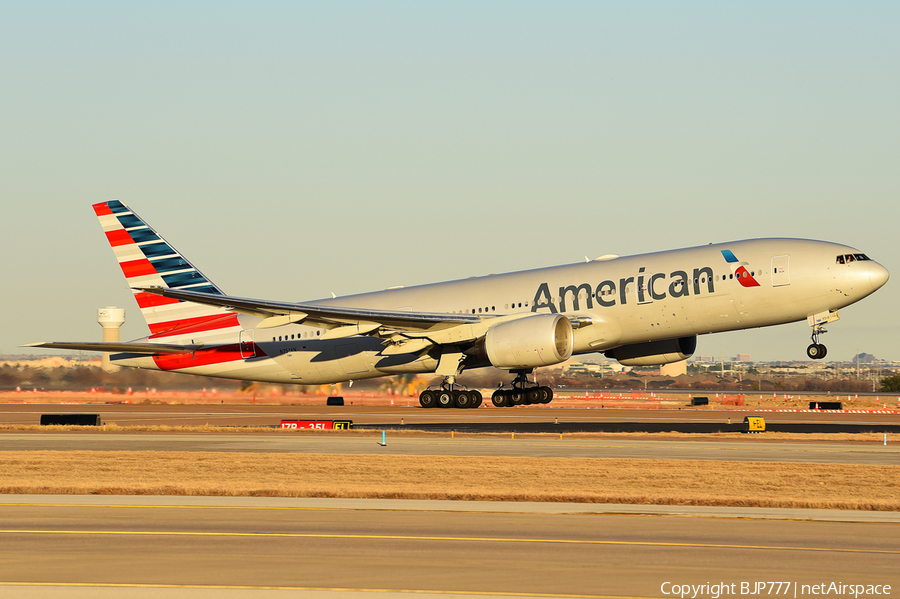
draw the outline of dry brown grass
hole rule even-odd
[[[432,456],[408,456],[171,452],[11,451],[0,453],[0,493],[141,494],[252,496],[395,498],[426,499],[540,501],[849,509],[900,511],[900,466],[616,459],[527,458]]]

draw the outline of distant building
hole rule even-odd
[[[14,357],[0,357],[0,365],[5,366],[39,368],[72,367],[80,365],[89,364],[95,366],[100,364],[100,357],[95,354],[92,354],[86,358],[80,358],[77,356],[51,356],[41,355]]]
[[[750,362],[751,358],[750,354],[739,354],[735,357],[735,361],[740,362]]]

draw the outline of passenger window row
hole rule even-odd
[[[321,330],[316,330],[315,335],[311,332],[304,332],[301,334],[296,334],[296,339],[318,336],[322,335],[321,334]],[[287,341],[295,339],[295,334],[291,334],[290,336],[286,335],[277,337],[273,336],[272,339],[273,342],[278,341]]]
[[[837,256],[837,263],[842,264],[856,260],[870,260],[863,254],[852,254],[852,255]],[[496,306],[472,308],[470,314],[496,312]],[[514,302],[503,307],[507,310],[528,307],[528,302]],[[611,296],[617,293],[611,290],[607,290],[599,293],[592,293],[591,297],[595,298]],[[273,337],[271,341],[282,341],[295,340],[293,333],[290,337],[286,336]],[[726,275],[716,275],[716,281],[726,279]],[[460,314],[469,313],[469,310],[453,311]],[[552,301],[559,303],[562,298],[551,298]],[[749,276],[756,276],[757,271],[751,271]],[[706,283],[705,277],[695,282]],[[626,293],[630,293],[632,289],[630,285],[626,289]],[[734,274],[729,274],[727,279],[734,279]],[[322,331],[317,331],[315,336],[320,336]],[[306,338],[308,333],[303,333],[301,337]],[[297,333],[296,338],[300,339],[301,335]],[[584,294],[579,294],[579,297],[584,298]],[[764,274],[763,271],[758,271],[760,275]],[[684,284],[680,280],[678,284]],[[313,336],[310,331],[309,337]]]

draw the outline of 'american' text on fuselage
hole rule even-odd
[[[609,279],[603,281],[594,288],[589,282],[578,285],[559,286],[559,295],[555,298],[551,295],[548,283],[541,283],[536,292],[531,312],[546,309],[553,313],[593,309],[595,299],[598,305],[604,307],[612,307],[618,304],[624,305],[628,303],[629,285],[635,283],[636,301],[640,304],[663,300],[669,297],[676,298],[697,295],[704,291],[711,294],[715,292],[714,281],[715,277],[712,267],[694,268],[691,277],[685,270],[675,270],[669,274],[661,273],[646,274],[644,266],[639,269],[637,277],[624,277],[616,281]],[[571,295],[571,308],[566,300]],[[586,306],[581,305],[583,299]]]

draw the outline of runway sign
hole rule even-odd
[[[765,431],[765,423],[763,418],[759,417],[744,417],[744,423],[747,427],[745,432],[750,433],[757,433]]]
[[[280,428],[285,429],[325,430],[346,430],[352,428],[352,421],[342,420],[338,421],[302,420],[282,420],[280,424]]]

